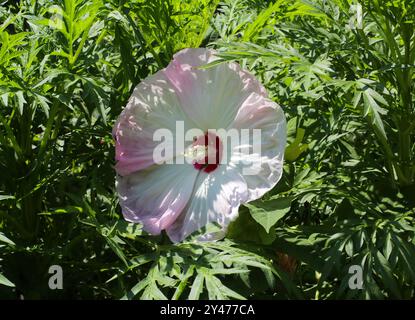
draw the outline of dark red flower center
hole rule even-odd
[[[214,171],[218,166],[222,157],[223,145],[218,136],[210,132],[209,132],[202,136],[195,138],[192,146],[196,152],[203,152],[197,156],[197,160],[194,160],[193,164],[194,168],[198,170],[202,170],[207,173]]]

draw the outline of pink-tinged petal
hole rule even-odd
[[[237,169],[242,175],[248,186],[249,202],[259,198],[275,186],[281,177],[283,169],[283,160],[286,143],[286,120],[283,112],[280,106],[269,99],[257,94],[252,94],[244,103],[240,109],[232,125],[236,129],[250,129],[250,135],[245,139],[241,140],[240,146],[234,148],[230,151],[231,155],[230,165]],[[261,130],[260,139],[255,141],[256,137],[251,129]],[[259,143],[261,147],[260,153],[254,151],[254,143]]]
[[[128,221],[143,224],[143,229],[152,234],[158,234],[164,229],[168,228],[177,218],[186,206],[191,196],[198,172],[189,165],[155,165],[147,169],[125,176],[118,176],[116,185],[124,218]]]
[[[153,138],[154,132],[159,129],[168,129],[175,137],[176,131],[176,121],[183,121],[185,131],[195,126],[188,118],[181,107],[174,89],[166,78],[162,70],[142,81],[135,89],[126,107],[119,117],[113,129],[113,134],[116,141],[116,169],[119,175],[127,175],[133,172],[144,169],[154,164],[153,154],[155,147],[161,143]],[[172,152],[173,156],[177,155],[172,145],[167,151]]]
[[[188,236],[196,231],[201,229],[211,223],[217,224],[221,227],[221,231],[213,233],[207,233],[198,239],[203,241],[219,239],[225,235],[228,224],[237,217],[240,204],[246,202],[248,195],[246,184],[241,175],[233,168],[226,166],[219,166],[216,170],[208,174],[201,171],[196,181],[191,199],[181,215],[178,218],[166,231],[170,238],[174,242],[180,242]]]
[[[199,48],[197,49],[186,49],[175,54],[173,60],[164,71],[166,76],[169,80],[175,89],[183,109],[199,128],[205,131],[209,129],[226,128],[231,124],[237,113],[239,108],[251,93],[255,92],[266,97],[266,93],[263,87],[252,75],[247,72],[242,70],[238,64],[233,62],[229,63],[222,63],[218,65],[206,68],[199,68],[218,59],[215,55],[215,51],[209,49]]]

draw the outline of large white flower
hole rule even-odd
[[[116,155],[117,187],[123,214],[126,220],[143,224],[145,230],[153,234],[158,234],[164,229],[173,242],[181,241],[192,233],[212,223],[223,227],[221,232],[204,234],[201,239],[216,239],[223,236],[230,221],[236,218],[240,204],[255,200],[274,187],[281,177],[286,139],[286,122],[282,109],[267,97],[266,91],[258,81],[236,63],[223,63],[207,68],[199,68],[217,59],[212,49],[184,49],[176,54],[173,60],[166,68],[147,78],[136,87],[126,107],[115,124],[113,132],[116,142]],[[184,132],[197,133],[191,141],[185,142],[182,148],[177,148],[177,140],[165,149],[165,154],[170,154],[172,160],[160,165],[155,159],[154,152],[161,142],[154,138],[159,129],[169,130],[176,137],[177,123],[184,123]],[[242,128],[251,135],[241,135],[237,144],[228,143],[227,132],[243,132]],[[260,145],[260,152],[255,152],[254,144]],[[260,130],[260,136],[251,133]],[[187,161],[181,161],[184,156]]]

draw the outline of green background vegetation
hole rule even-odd
[[[415,274],[415,146],[414,69],[415,53],[414,0],[360,0],[363,15],[359,15],[357,1],[346,0],[282,1],[236,0],[217,1],[141,0],[122,1],[78,0],[52,1],[6,1],[0,5],[0,297],[9,299],[72,298],[196,299],[200,298],[329,299],[351,298],[368,299],[414,298]],[[173,246],[165,236],[151,236],[142,231],[140,225],[128,224],[122,219],[114,186],[114,146],[111,135],[112,126],[137,83],[167,65],[175,52],[183,48],[200,46],[218,49],[222,61],[237,61],[261,80],[273,100],[283,106],[288,122],[288,143],[283,179],[265,197],[240,209],[240,216],[230,227],[226,239],[213,243],[182,243]],[[48,285],[48,267],[55,263],[64,269],[64,290],[49,290]],[[363,290],[349,290],[349,269],[350,265],[361,265],[363,269]]]

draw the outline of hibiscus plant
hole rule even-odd
[[[73,299],[414,299],[415,282],[415,0],[130,0],[3,0],[0,4],[0,298],[17,299],[69,298]],[[225,136],[232,129],[249,129],[249,134],[230,147]],[[53,265],[63,272],[62,289],[51,289],[50,280]],[[175,136],[183,130],[183,144],[171,144],[166,129]],[[254,139],[256,129],[262,134]],[[153,152],[163,145],[163,152]]]

